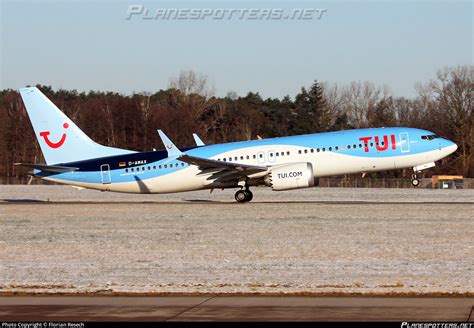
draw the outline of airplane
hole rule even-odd
[[[205,144],[196,133],[193,133],[193,137],[195,141],[197,147],[198,146],[204,146]]]
[[[162,130],[158,130],[166,150],[139,152],[100,145],[92,140],[36,87],[27,87],[19,90],[46,162],[42,164],[15,163],[33,170],[31,174],[42,179],[76,187],[115,192],[160,194],[198,190],[234,188],[236,202],[243,203],[251,201],[253,197],[250,187],[265,185],[276,191],[313,187],[321,177],[409,168],[413,168],[412,185],[419,186],[418,172],[434,166],[435,162],[455,152],[458,147],[455,143],[426,130],[401,127],[359,129],[216,144],[205,145],[195,134],[196,147],[178,149]]]

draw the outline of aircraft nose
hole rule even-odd
[[[458,148],[457,144],[449,140],[445,140],[447,141],[447,146],[445,148],[448,152],[448,154],[451,154],[455,152]]]

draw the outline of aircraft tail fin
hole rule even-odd
[[[103,146],[96,143],[92,140],[36,87],[27,87],[19,90],[26,109],[42,151],[44,157],[48,165],[61,163],[65,163],[110,156],[133,153],[133,151]]]

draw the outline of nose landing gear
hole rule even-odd
[[[414,187],[418,187],[420,182],[418,178],[416,173],[414,173],[413,175],[412,173],[412,178],[411,182]]]
[[[240,203],[249,202],[253,199],[253,194],[248,188],[244,190],[243,189],[238,191],[235,193],[235,197],[236,201]]]

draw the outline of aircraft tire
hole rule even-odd
[[[247,195],[246,201],[249,202],[253,199],[253,194],[250,190],[246,190],[245,192]]]
[[[247,202],[247,198],[248,198],[247,194],[244,190],[240,190],[235,193],[235,198],[237,202],[242,203]]]

